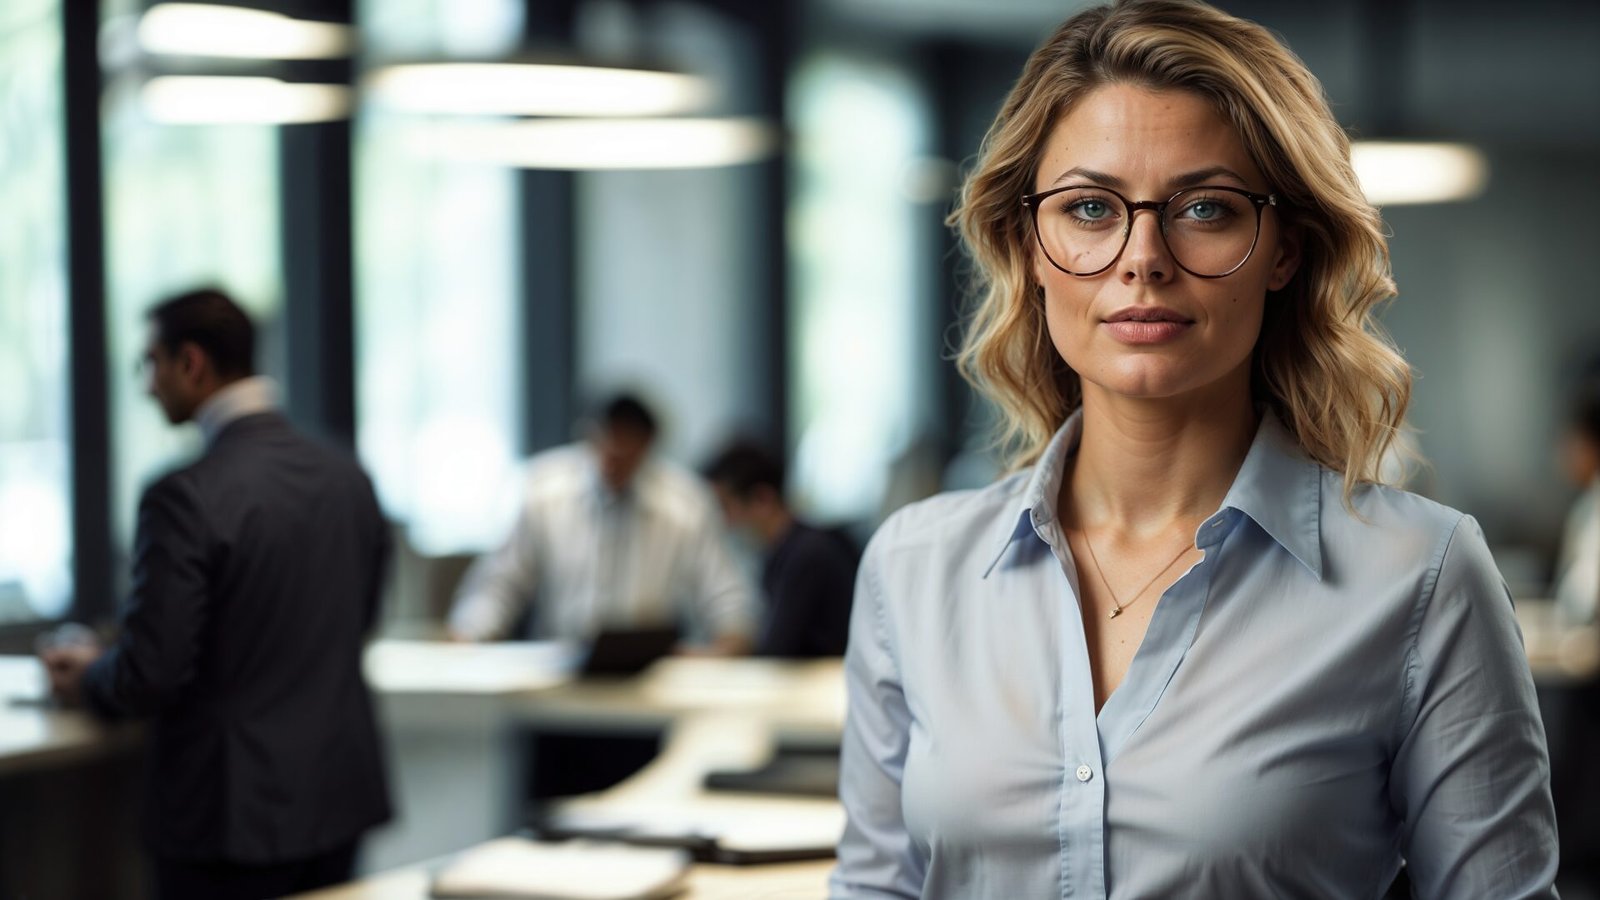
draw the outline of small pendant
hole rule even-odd
[[[1120,615],[1122,611],[1122,607],[1116,607],[1108,616],[1109,619],[1113,619]]]

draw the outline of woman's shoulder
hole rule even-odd
[[[1436,574],[1448,551],[1455,546],[1458,555],[1489,556],[1482,530],[1471,516],[1451,506],[1398,487],[1379,484],[1361,484],[1352,493],[1348,508],[1342,498],[1342,477],[1331,472],[1324,475],[1322,528],[1324,552],[1347,555],[1350,562],[1407,559],[1420,563]]]
[[[1374,483],[1359,484],[1351,494],[1349,507],[1345,506],[1342,498],[1343,478],[1337,473],[1324,470],[1324,496],[1329,499],[1325,506],[1333,506],[1344,518],[1359,521],[1378,531],[1422,532],[1432,534],[1449,533],[1467,516],[1461,510],[1397,486]]]
[[[1023,507],[1023,499],[1030,472],[1021,470],[982,488],[948,491],[905,505],[887,517],[871,538],[866,552],[870,555],[884,555],[909,550],[945,549],[952,551],[975,548],[991,535],[1000,540],[998,532],[1013,524]]]

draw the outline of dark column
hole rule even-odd
[[[786,129],[787,120],[786,97],[787,80],[795,57],[795,40],[801,29],[799,4],[792,0],[752,3],[737,0],[705,0],[705,5],[724,14],[746,28],[755,46],[750,84],[742,86],[751,108],[737,110],[738,114],[758,116],[779,129],[779,142],[773,155],[755,165],[759,172],[757,215],[749,224],[758,280],[755,301],[758,305],[751,338],[762,351],[753,355],[756,368],[746,375],[758,385],[761,397],[761,417],[757,422],[770,446],[787,448],[789,443],[789,305],[788,248],[786,227],[790,177]]]
[[[67,215],[67,259],[69,311],[73,530],[75,598],[71,614],[76,619],[95,619],[107,615],[113,608],[111,568],[110,480],[105,272],[99,115],[101,78],[98,56],[98,4],[67,1],[62,3]]]
[[[284,328],[287,349],[286,396],[289,416],[312,433],[353,448],[356,430],[354,354],[353,203],[352,124],[346,121],[285,125],[279,128],[282,267],[285,293]],[[349,60],[281,64],[288,80],[349,84],[353,71]],[[353,0],[303,0],[284,9],[291,14],[346,24],[353,23]]]
[[[522,451],[533,452],[569,441],[577,411],[575,378],[576,356],[577,265],[575,176],[571,172],[524,170],[517,174],[520,222],[520,272],[522,352]],[[578,2],[574,0],[528,0],[525,21],[525,36],[530,46],[571,45]]]

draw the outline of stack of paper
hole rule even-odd
[[[494,840],[464,852],[436,875],[430,894],[439,898],[512,898],[516,900],[654,900],[674,895],[685,887],[691,861],[683,851],[575,841],[551,844],[513,837]]]

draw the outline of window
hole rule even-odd
[[[0,217],[0,362],[0,385],[5,385],[6,401],[0,404],[0,624],[64,616],[71,599],[71,460],[68,382],[68,324],[66,294],[61,0],[11,0],[0,7],[0,192],[6,210]]]
[[[107,250],[107,337],[112,450],[112,511],[119,548],[129,547],[138,497],[150,480],[197,452],[200,440],[194,428],[171,429],[152,400],[144,396],[133,368],[144,347],[147,308],[167,297],[203,285],[219,286],[233,294],[253,317],[258,331],[257,363],[261,373],[282,381],[285,365],[281,322],[282,276],[280,248],[278,135],[275,127],[247,125],[166,125],[148,121],[140,107],[136,74],[114,78],[105,97],[103,122]]]
[[[891,496],[911,489],[891,482],[897,459],[912,451],[931,410],[937,350],[924,342],[935,301],[920,292],[926,276],[918,267],[935,265],[920,246],[923,212],[906,188],[909,166],[925,152],[930,128],[924,102],[909,77],[891,67],[824,54],[805,61],[792,80],[790,97],[796,129],[794,198],[790,221],[792,296],[789,327],[791,432],[797,437],[792,486],[799,501],[814,515],[825,520],[873,520]]]
[[[518,458],[519,402],[516,174],[510,170],[437,161],[415,155],[405,137],[409,129],[422,126],[421,118],[367,106],[360,111],[356,127],[356,299],[358,447],[388,513],[405,524],[409,542],[429,555],[482,549],[504,537],[506,494]],[[359,14],[367,29],[366,51],[378,56],[432,53],[489,56],[508,50],[520,31],[518,1],[490,0],[366,0]]]

